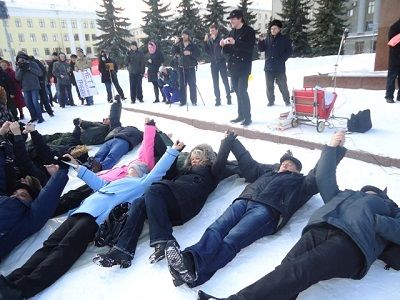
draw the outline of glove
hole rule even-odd
[[[67,169],[71,166],[63,162],[70,162],[71,160],[70,158],[65,156],[60,156],[62,157],[58,157],[56,163],[58,164],[60,169]]]
[[[79,118],[75,118],[74,120],[73,118],[73,123],[75,126],[79,126],[80,125],[80,121]]]

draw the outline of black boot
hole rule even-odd
[[[232,123],[238,123],[244,120],[244,118],[240,116],[237,117],[237,118],[230,121]]]
[[[201,300],[222,300],[222,298],[217,298],[212,296],[208,294],[207,294],[201,290],[199,290],[198,293],[198,298],[196,299]]]
[[[165,258],[165,252],[166,242],[164,242],[155,245],[155,249],[154,253],[150,255],[149,260],[151,264],[153,264]]]
[[[231,98],[227,98],[227,104],[230,105],[232,104]]]
[[[193,258],[190,253],[182,254],[179,247],[178,243],[173,240],[167,242],[165,250],[165,254],[168,264],[170,268],[177,272],[170,272],[173,278],[178,281],[180,279],[186,283],[193,283],[197,278],[195,271],[194,262]],[[180,277],[176,278],[178,274]]]
[[[23,298],[22,296],[22,292],[15,287],[14,287],[12,283],[7,280],[3,275],[0,275],[0,299],[9,300],[22,300]]]
[[[133,256],[115,247],[113,247],[108,252],[104,254],[100,254],[93,258],[93,262],[98,265],[104,267],[111,267],[115,265],[119,265],[121,269],[122,268],[127,268],[131,266],[131,262],[133,258]]]

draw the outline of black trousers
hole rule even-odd
[[[228,299],[235,299],[239,300],[262,299],[280,300],[295,299],[298,294],[317,282],[334,278],[357,278],[363,270],[365,258],[358,246],[345,233],[340,230],[330,226],[326,226],[312,229],[303,235],[301,238],[290,251],[280,265],[273,271],[263,277],[251,285],[243,289],[235,295],[229,297]]]
[[[161,88],[158,84],[158,82],[156,81],[151,81],[152,85],[153,83],[153,88],[155,96],[155,100],[159,101],[159,95],[161,91],[162,98],[163,96],[163,101],[165,102],[166,98],[165,100],[165,95],[162,93]]]
[[[232,75],[231,79],[233,88],[237,96],[238,106],[238,117],[241,118],[248,120],[251,120],[251,110],[250,99],[247,91],[248,87],[248,81],[249,73],[245,72],[242,73],[244,74],[236,74]]]
[[[267,71],[265,72],[266,78],[267,94],[268,102],[272,104],[275,102],[274,85],[275,79],[282,96],[285,103],[289,103],[290,101],[290,95],[288,89],[287,82],[287,78],[285,72],[279,72],[279,73],[271,71]]]
[[[129,73],[130,89],[130,93],[131,101],[135,102],[137,98],[137,100],[142,101],[143,99],[142,80],[142,76],[139,74],[137,74]]]
[[[223,61],[224,62],[212,63],[211,64],[211,71],[213,82],[214,92],[216,99],[216,103],[220,103],[221,98],[220,94],[219,83],[219,76],[220,74],[224,85],[227,99],[231,99],[229,82],[228,80],[226,63]]]
[[[7,276],[7,280],[18,289],[22,292],[23,297],[28,298],[32,297],[45,289],[51,285],[64,274],[65,274],[79,257],[83,254],[87,247],[88,243],[92,241],[98,228],[95,218],[87,214],[78,214],[70,217],[43,243],[43,247],[36,251],[26,263],[21,267],[15,270]]]
[[[54,217],[61,215],[69,211],[74,208],[77,208],[82,202],[84,200],[88,197],[93,193],[93,191],[87,184],[81,186],[74,190],[71,190],[61,196],[60,199],[59,203],[53,216]]]
[[[187,85],[189,85],[190,98],[192,103],[193,104],[197,104],[196,78],[196,72],[195,67],[191,67],[185,68],[179,67],[179,80],[181,96],[181,104],[186,104],[187,100]]]

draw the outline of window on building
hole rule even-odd
[[[373,21],[368,21],[366,22],[365,31],[372,31],[374,30]]]
[[[21,21],[18,17],[16,20],[15,18],[15,26],[17,27],[21,27]]]
[[[365,53],[364,52],[364,41],[358,41],[360,42],[355,42],[355,54]]]
[[[78,34],[74,34],[74,41],[79,41],[79,35]]]
[[[88,27],[88,23],[89,22],[85,21],[83,23],[83,28],[87,29]]]
[[[63,39],[65,41],[69,41],[69,35],[68,34],[64,34]]]
[[[66,47],[66,54],[71,54],[71,48],[70,47]]]
[[[33,27],[33,23],[32,19],[27,19],[27,25],[30,29],[31,28]]]
[[[33,52],[32,52],[34,56],[39,56],[39,49],[37,48],[33,48]]]
[[[85,41],[90,41],[90,34],[85,34]]]
[[[43,19],[39,19],[39,26],[40,28],[44,28],[45,26],[45,20]]]
[[[49,48],[46,48],[44,49],[45,55],[50,55],[50,49]]]
[[[34,33],[31,33],[30,36],[30,41],[35,42],[37,41],[36,36]]]
[[[86,50],[86,54],[92,54],[92,48],[91,47],[87,47]]]
[[[95,28],[95,24],[94,21],[90,21],[90,28],[94,29]]]
[[[43,33],[42,33],[41,37],[42,35],[42,41],[48,41],[48,37],[47,34]]]
[[[52,28],[56,28],[56,23],[54,19],[51,19],[50,22],[50,27]]]
[[[24,34],[20,34],[22,33],[18,34],[18,38],[19,42],[25,42]]]
[[[354,9],[350,9],[347,13],[347,15],[348,17],[352,17],[354,13]]]
[[[376,40],[373,41],[372,49],[375,54],[376,51]]]
[[[369,1],[368,6],[368,14],[374,14],[375,6],[375,1]]]
[[[92,34],[91,37],[93,41],[96,40],[96,35],[94,34]]]
[[[58,41],[58,35],[57,34],[53,34],[52,37],[53,42],[54,41]]]
[[[67,27],[66,20],[61,20],[61,26],[62,28],[66,28]]]
[[[77,21],[76,20],[72,20],[71,23],[72,28],[77,28]]]

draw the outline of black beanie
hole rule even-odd
[[[271,28],[272,26],[276,26],[280,28],[284,27],[283,26],[282,22],[279,20],[275,19],[271,21],[269,27]]]
[[[280,164],[282,164],[285,160],[289,160],[293,162],[295,165],[297,170],[300,172],[302,168],[302,164],[298,159],[293,156],[292,155],[291,151],[289,150],[282,156],[280,160]]]

